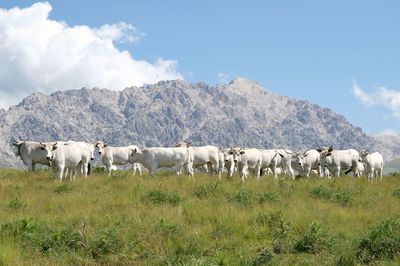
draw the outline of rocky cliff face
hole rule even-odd
[[[144,146],[173,146],[176,141],[188,140],[197,145],[211,144],[223,147],[239,146],[265,148],[280,147],[301,150],[319,145],[333,145],[337,148],[374,148],[376,141],[364,133],[361,129],[350,124],[343,116],[336,114],[330,110],[305,101],[301,101],[278,95],[265,90],[256,82],[242,78],[236,78],[231,83],[212,87],[204,83],[191,84],[180,80],[160,82],[154,85],[127,88],[122,91],[113,91],[99,88],[62,91],[47,95],[40,93],[32,94],[16,106],[11,107],[8,111],[0,110],[0,166],[15,166],[20,163],[13,154],[9,144],[12,137],[41,141],[60,140],[82,140],[91,141],[102,139],[113,145],[138,144]]]

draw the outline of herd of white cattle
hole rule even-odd
[[[383,156],[378,152],[370,153],[366,150],[358,151],[354,149],[336,150],[331,147],[320,147],[302,152],[296,152],[286,149],[225,148],[221,149],[211,145],[195,147],[189,143],[181,142],[176,143],[176,147],[163,147],[139,148],[136,144],[124,147],[113,147],[102,141],[92,143],[72,141],[43,142],[25,141],[14,141],[15,154],[21,158],[30,171],[35,171],[35,164],[41,164],[51,166],[54,177],[61,181],[66,177],[73,179],[77,175],[87,177],[91,170],[91,161],[94,160],[96,150],[101,157],[101,161],[110,176],[116,165],[132,164],[134,173],[142,173],[142,166],[149,170],[150,175],[154,176],[157,170],[161,168],[172,168],[178,176],[184,171],[194,180],[194,169],[201,169],[209,174],[217,173],[220,179],[225,171],[230,178],[237,170],[243,183],[251,172],[258,180],[262,174],[272,174],[275,180],[280,175],[289,175],[295,180],[295,171],[299,176],[309,177],[313,174],[323,178],[339,177],[342,170],[347,174],[351,172],[357,177],[365,175],[371,183],[376,176],[382,180],[383,166]]]

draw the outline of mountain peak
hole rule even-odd
[[[255,94],[266,93],[267,91],[256,81],[242,77],[235,77],[231,82],[227,84],[223,84],[222,86],[224,90],[227,90],[237,94]]]

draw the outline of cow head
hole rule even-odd
[[[231,148],[229,152],[227,153],[231,155],[232,155],[234,163],[237,163],[238,162],[241,155],[245,154],[245,150],[242,148]]]
[[[131,150],[130,148],[129,155],[128,159],[129,163],[136,163],[139,159],[140,161],[140,156],[143,152],[138,148],[132,148]]]
[[[320,164],[322,167],[326,167],[326,161],[327,157],[331,156],[332,154],[333,148],[332,144],[329,148],[324,147],[319,150],[316,151],[319,151],[320,155]]]
[[[44,143],[40,142],[40,149],[46,152],[46,159],[49,161],[53,160],[52,159],[52,151],[56,150],[57,148],[57,142],[55,143]]]
[[[304,152],[295,152],[295,155],[293,157],[295,161],[300,167],[302,169],[304,165],[306,157],[308,156],[308,153]]]
[[[190,147],[191,146],[191,142],[177,142],[175,145],[175,147]]]
[[[95,149],[97,149],[99,154],[102,155],[100,154],[104,153],[104,148],[105,148],[109,145],[105,142],[101,141],[96,141],[95,146],[94,144]]]

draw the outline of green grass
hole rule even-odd
[[[133,177],[130,172],[118,171],[109,178],[105,173],[96,172],[86,179],[82,178],[61,183],[54,182],[49,171],[43,170],[33,174],[24,171],[0,169],[0,265],[325,265],[358,265],[364,263],[375,265],[400,265],[400,202],[399,198],[400,176],[388,176],[381,182],[369,184],[365,178],[342,177],[338,180],[302,179],[294,181],[289,178],[277,181],[269,177],[262,177],[258,183],[251,177],[243,185],[238,176],[218,182],[218,177],[205,174],[196,174],[194,183],[186,176],[177,177],[166,172],[152,178],[146,175]]]

